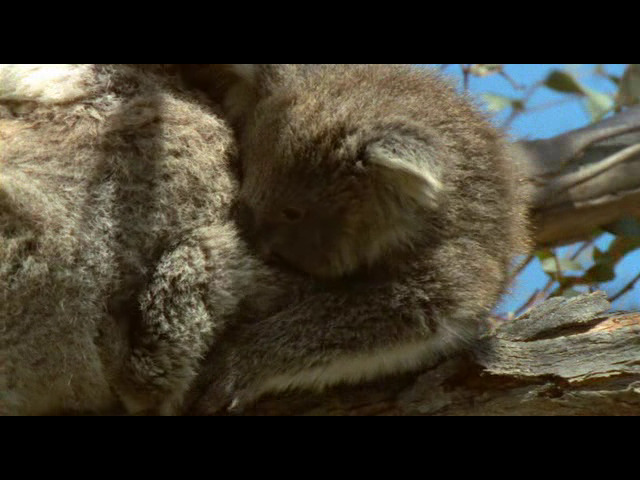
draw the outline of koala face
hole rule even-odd
[[[425,211],[436,210],[442,189],[437,170],[429,161],[435,152],[426,135],[374,122],[359,121],[352,115],[335,115],[335,97],[325,104],[294,96],[289,91],[281,96],[275,95],[259,104],[251,120],[246,127],[240,144],[243,172],[241,196],[241,222],[265,258],[277,259],[313,275],[327,278],[344,276],[363,267],[373,265],[385,255],[410,245],[424,227]]]
[[[366,230],[371,227],[364,222],[363,202],[366,197],[364,185],[358,183],[356,168],[352,175],[345,172],[343,179],[315,167],[315,174],[294,168],[272,169],[268,174],[249,167],[245,172],[240,203],[240,220],[259,251],[266,259],[283,261],[290,266],[319,277],[335,277],[351,272],[365,261],[362,249],[357,246],[358,240],[366,235]]]

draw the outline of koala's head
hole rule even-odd
[[[435,87],[437,94],[448,87],[432,75],[404,67],[370,66],[242,66],[231,67],[238,79],[224,100],[228,114],[237,127],[243,175],[240,199],[242,221],[264,256],[279,259],[310,274],[327,278],[342,276],[385,259],[392,260],[399,250],[406,251],[429,235],[436,235],[434,219],[446,200],[445,157],[451,154],[422,112],[430,107],[424,103]]]

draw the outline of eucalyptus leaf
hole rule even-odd
[[[621,80],[621,78],[617,76],[610,74],[608,74],[607,77],[612,83],[619,87]]]
[[[593,258],[596,263],[600,262],[603,258],[607,256],[607,253],[602,251],[596,246],[594,246],[593,253]]]
[[[630,252],[640,248],[640,237],[636,236],[626,236],[620,235],[611,243],[606,253],[603,257],[606,260],[612,262],[617,262],[620,260]]]
[[[544,83],[545,86],[555,91],[563,93],[571,93],[583,95],[585,94],[584,88],[572,74],[558,70],[553,70],[547,77]]]
[[[555,256],[552,250],[548,248],[536,250],[535,255],[541,263],[546,260],[555,258]]]
[[[583,267],[580,262],[574,260],[562,258],[557,259],[553,258],[547,258],[541,262],[543,270],[547,273],[557,273],[559,267],[561,272],[564,271],[579,271],[583,269]]]
[[[610,281],[615,278],[615,273],[613,264],[600,263],[595,265],[588,270],[585,276],[587,278],[594,283],[601,283]]]
[[[610,233],[623,236],[640,237],[640,220],[634,217],[627,216],[611,224],[604,226],[603,228]]]
[[[622,106],[630,106],[640,102],[640,64],[630,64],[625,71],[620,81],[618,96],[618,103]]]
[[[583,87],[585,95],[587,96],[587,108],[590,114],[592,122],[598,121],[601,119],[614,108],[615,104],[614,100],[610,96],[589,88]]]
[[[483,93],[482,97],[486,104],[488,109],[493,112],[497,112],[502,110],[506,108],[512,107],[515,101],[510,98],[505,96],[488,93]]]
[[[470,67],[470,71],[474,76],[482,77],[501,72],[502,70],[502,64],[474,64]]]

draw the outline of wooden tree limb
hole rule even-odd
[[[522,157],[534,188],[534,201],[533,218],[536,244],[540,247],[560,245],[588,237],[594,230],[629,215],[640,217],[640,107],[636,107],[604,121],[548,139],[519,143],[524,153]]]
[[[407,375],[358,386],[336,387],[322,394],[300,392],[264,398],[245,413],[256,415],[472,415],[640,415],[640,313],[611,315],[602,314],[610,307],[603,291],[568,299],[559,297],[549,300],[517,320],[502,325],[486,335],[472,351],[447,360],[419,375]]]

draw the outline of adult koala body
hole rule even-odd
[[[229,217],[238,186],[231,160],[235,147],[228,128],[204,100],[186,92],[168,70],[129,66],[9,65],[0,67],[0,412],[7,414],[41,414],[65,412],[108,412],[118,408],[121,397],[130,412],[151,411],[174,412],[220,326],[236,306],[241,294],[250,294],[260,270],[238,240]]]

